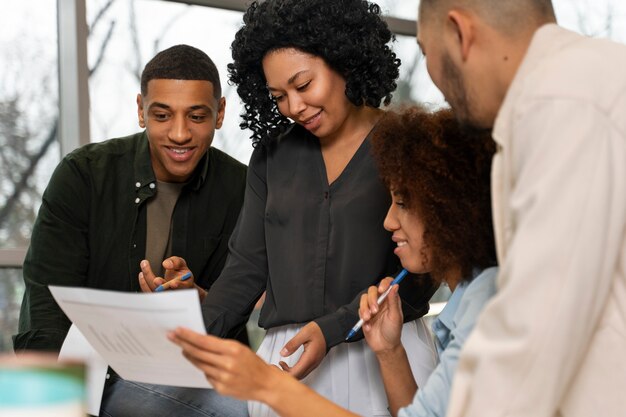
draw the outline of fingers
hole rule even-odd
[[[380,282],[378,286],[373,286],[369,287],[367,293],[362,295],[360,300],[359,313],[360,317],[366,322],[372,319],[373,316],[378,313],[381,308],[378,303],[378,299],[382,293],[384,293],[389,287],[394,278],[388,277]]]
[[[308,333],[305,325],[295,336],[286,343],[280,353],[280,355],[284,357],[288,356],[292,354],[303,344],[308,340]]]
[[[215,345],[217,343],[211,343],[205,345],[202,337],[198,338],[197,336],[189,334],[179,337],[173,332],[168,336],[171,340],[182,348],[182,352],[186,359],[203,372],[206,378],[218,392],[226,394],[228,387],[223,384],[223,381],[228,381],[228,378],[234,370],[235,363],[234,357],[225,355],[206,349],[207,346]],[[219,341],[225,342],[223,339]]]
[[[182,280],[181,279],[177,277],[170,280],[168,285],[170,289],[181,289],[194,288],[195,284],[194,283],[193,277]]]
[[[379,293],[379,288],[375,286],[370,286],[366,294],[368,306],[371,313],[374,314],[378,313],[379,309],[378,301]]]
[[[393,320],[403,322],[403,316],[401,303],[401,299],[399,295],[399,285],[392,286],[392,288],[386,300],[389,310],[389,315]]]
[[[195,282],[193,276],[187,267],[184,259],[179,257],[170,257],[163,261],[164,273],[165,278],[156,277],[148,260],[141,261],[140,265],[141,271],[138,278],[140,286],[143,292],[156,292],[168,289],[186,289],[195,287]]]
[[[387,277],[382,280],[381,281],[378,286],[378,290],[379,294],[381,294],[385,292],[389,287],[390,286],[393,279],[392,277]]]
[[[194,344],[181,340],[176,342],[183,350],[185,357],[189,360],[198,365],[205,365],[213,368],[217,368],[223,365],[224,361],[223,355]]]
[[[196,287],[194,278],[187,266],[186,262],[182,257],[173,256],[166,259],[162,262],[162,265],[165,270],[165,278],[167,282],[167,289],[188,289]]]
[[[187,353],[187,351],[183,350],[183,354],[187,360],[204,373],[206,378],[214,387],[218,392],[223,393],[216,385],[222,373],[218,367],[214,366],[209,363],[199,360]]]
[[[369,295],[369,289],[367,293],[362,295],[360,300],[359,315],[363,321],[362,330],[365,331],[369,331],[371,326],[370,325],[370,321],[373,316],[372,312],[370,308]],[[369,287],[372,288],[377,289],[374,287]]]
[[[295,366],[290,367],[285,363],[283,361],[284,366],[281,364],[282,369],[290,374],[297,379],[301,379],[307,376],[310,372],[316,368],[319,363],[316,360],[315,356],[312,352],[305,350],[302,355],[299,359],[294,365]]]
[[[138,275],[139,284],[142,291],[143,292],[148,293],[152,292],[152,289],[145,280],[143,272],[140,272]]]
[[[192,347],[210,352],[219,353],[224,351],[223,344],[230,342],[228,341],[212,335],[207,335],[199,333],[187,328],[180,327],[167,334],[168,338],[173,342],[182,347],[183,345]]]
[[[188,269],[186,262],[183,258],[177,256],[173,256],[164,260],[162,264],[165,269],[168,270],[184,270]]]
[[[258,392],[266,389],[265,385],[268,378],[268,372],[272,372],[270,367],[258,356],[247,347],[236,341],[223,339],[213,336],[201,334],[185,328],[179,328],[167,334],[169,339],[182,348],[184,356],[195,366],[202,371],[215,390],[221,393],[243,399],[251,399]]]
[[[372,312],[370,304],[370,294],[373,290],[375,292],[378,290],[373,286],[369,288],[367,293],[362,295],[361,296],[359,308],[359,314],[360,318],[366,322],[370,320],[372,316]]]
[[[185,328],[178,328],[167,335],[169,339],[183,349],[184,356],[196,366],[211,369],[213,374],[220,369],[231,369],[233,364],[231,359],[239,357],[242,352],[243,345],[235,341],[223,339],[210,335],[204,335]]]
[[[147,292],[153,292],[160,284],[154,282],[156,277],[151,268],[149,261],[143,259],[140,263],[141,272],[139,274],[139,283],[142,291]]]
[[[401,300],[399,294],[399,286],[394,284],[390,289],[388,294],[386,298],[379,306],[379,311],[385,313],[380,315],[383,326],[388,322],[392,322],[394,323],[398,321],[402,322],[402,315]],[[370,323],[373,323],[374,317],[370,322],[366,322],[363,327],[369,327]],[[378,317],[376,315],[376,320]]]
[[[285,345],[281,351],[281,356],[288,356],[297,350],[300,346],[304,346],[304,351],[296,363],[291,368],[285,363],[280,365],[282,369],[298,379],[304,378],[321,363],[326,353],[326,340],[318,324],[314,322],[311,322],[306,325]]]
[[[312,321],[305,325],[293,338],[288,341],[280,352],[281,356],[288,356],[294,353],[300,346],[305,345],[305,346],[311,343],[318,345],[323,345],[324,349],[326,348],[326,341],[321,329],[318,324]]]
[[[150,293],[148,292],[153,292],[155,288],[161,285],[165,282],[165,280],[161,278],[155,278],[149,285],[148,283],[145,279],[143,272],[140,272],[138,275],[139,284],[142,291],[143,292]]]

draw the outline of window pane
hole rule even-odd
[[[12,351],[12,341],[11,336],[17,332],[17,326],[20,306],[24,290],[24,284],[22,278],[21,269],[0,268],[0,352],[8,352]]]
[[[616,41],[626,43],[626,3],[621,0],[554,0],[554,6],[559,24],[571,30],[593,37],[606,37]],[[432,108],[438,108],[447,105],[441,93],[432,82],[426,70],[425,59],[415,44],[415,38],[406,36],[397,36],[397,41],[393,48],[402,62],[399,86],[394,96],[394,103],[410,101],[424,103]],[[377,2],[384,7],[400,9],[399,2],[394,0],[382,0]],[[419,1],[408,1],[414,4],[416,11]],[[407,15],[403,18],[414,19],[417,17]],[[394,15],[394,11],[388,14]]]
[[[595,37],[606,37],[626,44],[626,3],[622,0],[552,0],[559,24],[574,31]],[[415,21],[420,0],[377,0],[373,2],[380,5],[384,13],[393,16]]]
[[[554,0],[553,3],[559,24],[567,28],[586,35],[594,37],[603,37],[612,39],[619,42],[626,43],[626,3],[622,0]]]
[[[59,149],[56,137],[56,125],[58,117],[58,82],[56,1],[25,0],[18,2],[13,2],[0,13],[0,112],[0,249],[26,246],[30,237],[33,222],[41,200],[41,195],[52,171],[59,160]]]
[[[397,55],[401,59],[400,76],[397,89],[394,95],[393,103],[416,102],[424,104],[433,109],[439,108],[446,105],[444,98],[440,91],[436,88],[427,72],[424,57],[418,47],[414,37],[406,36],[397,36],[393,48]]]
[[[416,19],[419,0],[376,0],[372,2],[379,4],[383,13],[383,14],[391,16],[410,20],[414,20]]]
[[[110,8],[105,7],[109,2],[105,0],[87,0],[87,21],[90,26],[90,35],[88,41],[88,53],[91,75],[89,80],[91,108],[91,129],[92,141],[97,142],[114,137],[125,136],[139,131],[137,117],[136,96],[139,91],[140,73],[147,62],[159,51],[180,43],[188,44],[203,50],[212,58],[219,70],[223,92],[227,100],[226,115],[223,127],[215,133],[214,145],[247,164],[252,150],[249,132],[239,130],[239,117],[242,107],[234,87],[228,85],[226,67],[231,60],[230,45],[242,20],[242,13],[199,6],[191,6],[173,2],[149,0],[138,0],[126,2],[114,2]]]

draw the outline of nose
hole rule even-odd
[[[191,131],[188,125],[188,121],[186,117],[181,115],[177,115],[172,118],[172,124],[170,128],[168,136],[170,140],[178,144],[183,144],[191,140],[192,136]]]
[[[395,212],[394,208],[395,204],[392,203],[389,208],[383,224],[384,227],[387,231],[392,232],[399,229],[399,224],[395,216]]]
[[[288,96],[288,100],[289,110],[290,114],[295,116],[300,114],[306,109],[306,105],[304,101],[302,99],[299,94],[292,94]]]

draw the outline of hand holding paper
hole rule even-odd
[[[218,392],[222,394],[245,400],[263,400],[265,394],[276,388],[276,374],[287,375],[274,365],[269,365],[248,347],[235,340],[223,339],[210,335],[202,334],[186,328],[179,328],[169,334],[169,338],[182,348],[189,360],[203,372]]]

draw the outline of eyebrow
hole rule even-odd
[[[199,110],[204,110],[211,113],[214,111],[209,106],[202,104],[197,104],[199,105],[194,105],[189,107],[188,110],[192,111]],[[166,110],[171,110],[171,106],[167,105],[168,104],[157,102],[151,103],[148,109],[151,110],[154,108],[158,108]]]
[[[157,102],[152,102],[148,108],[150,110],[154,108],[160,108],[168,110],[170,109],[170,106],[166,104]]]
[[[293,84],[294,82],[297,78],[305,73],[309,72],[311,70],[306,69],[301,71],[300,71],[291,76],[287,81],[287,84]],[[267,85],[268,90],[275,91],[279,89]]]

